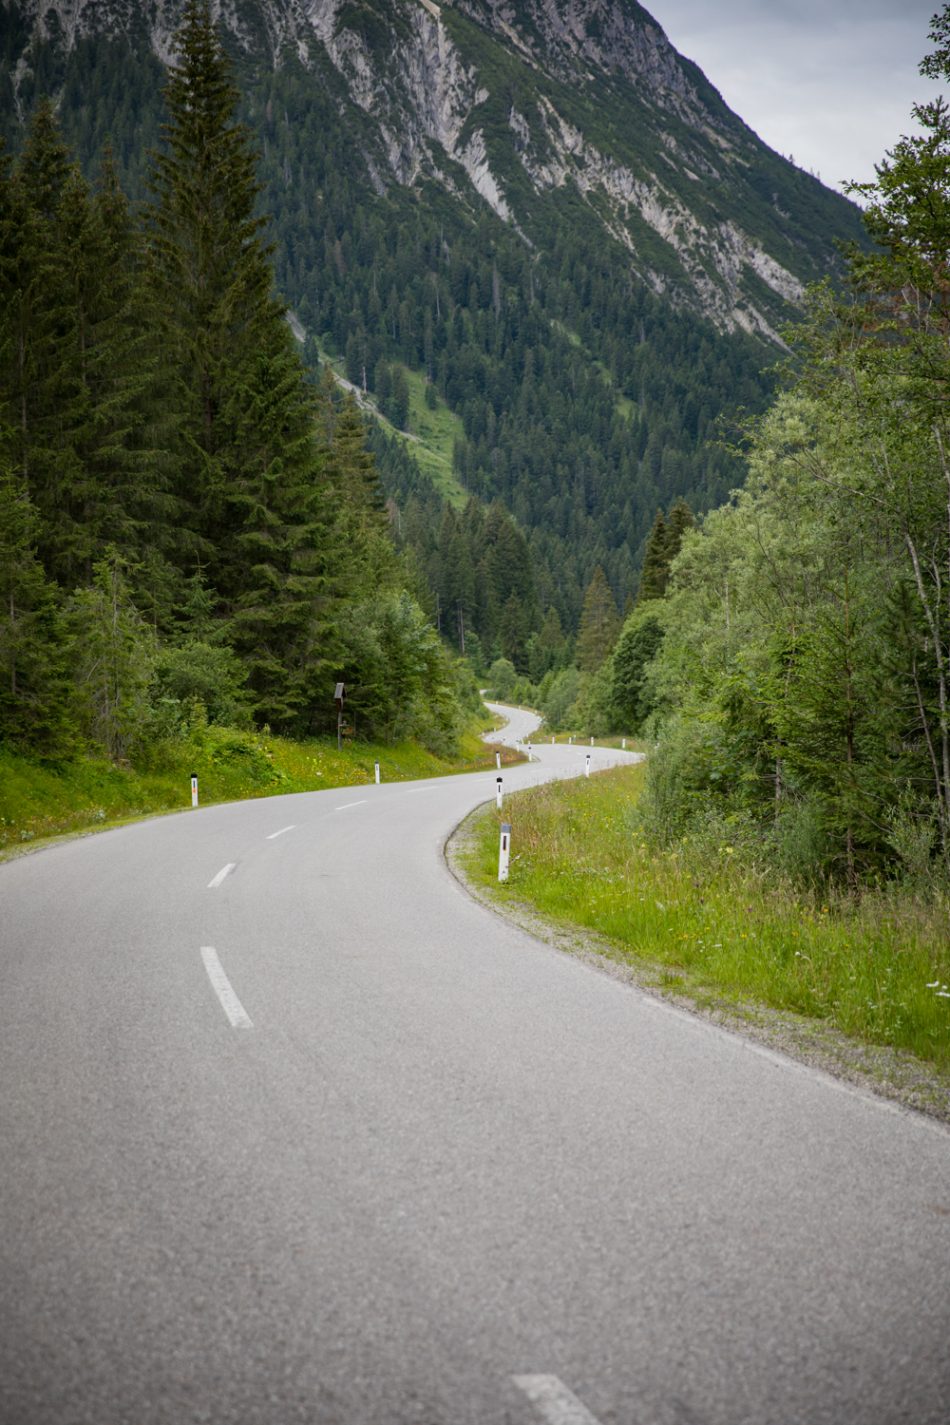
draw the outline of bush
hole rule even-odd
[[[559,729],[569,726],[571,713],[578,699],[582,686],[581,674],[576,668],[570,667],[555,675],[542,702],[541,709],[547,725],[553,729]]]
[[[501,700],[507,700],[511,697],[517,676],[515,668],[512,662],[505,658],[498,658],[491,665],[488,675],[488,690],[490,695]]]
[[[712,718],[677,718],[667,725],[663,739],[648,761],[648,777],[642,804],[644,826],[651,838],[660,844],[667,844],[683,835],[694,819],[705,817],[712,812],[725,814],[729,808],[730,793],[735,789],[738,772],[719,721]]]
[[[208,722],[239,727],[250,726],[250,714],[243,691],[248,674],[236,654],[227,646],[192,640],[180,647],[162,649],[156,660],[153,699],[156,706],[164,709],[164,717],[168,717],[176,706],[181,710],[181,721],[186,722],[189,707],[199,704],[205,706]]]

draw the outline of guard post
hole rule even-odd
[[[507,823],[501,824],[500,839],[498,878],[499,882],[508,881],[509,871],[511,826]]]

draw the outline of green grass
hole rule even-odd
[[[495,755],[477,735],[482,719],[462,737],[457,758],[440,758],[413,742],[387,745],[353,741],[338,751],[335,739],[299,743],[268,735],[215,727],[203,728],[190,743],[173,743],[152,751],[147,766],[131,768],[89,758],[54,763],[44,762],[0,748],[0,857],[47,838],[104,827],[117,822],[191,807],[191,772],[198,773],[200,804],[372,783],[375,778],[374,763],[379,760],[383,782],[416,779],[494,767]],[[522,760],[517,754],[501,749],[504,761]]]
[[[703,1000],[712,995],[738,1004],[752,1002],[822,1020],[855,1039],[906,1050],[944,1070],[950,1069],[950,939],[946,907],[923,906],[907,896],[878,891],[858,902],[820,903],[776,880],[737,864],[731,846],[699,847],[686,842],[666,851],[650,850],[639,835],[636,806],[646,772],[642,764],[565,784],[550,784],[508,800],[502,817],[512,825],[511,875],[507,885],[497,885],[498,812],[482,814],[464,864],[469,875],[504,901],[526,903],[562,924],[590,929],[609,940],[618,958],[656,967],[659,980]]]
[[[464,438],[463,422],[438,397],[436,409],[430,409],[425,402],[426,379],[423,373],[404,367],[410,397],[409,435],[391,426],[387,427],[407,445],[420,468],[444,497],[459,509],[470,498],[454,472],[453,455],[455,441]]]
[[[463,422],[438,397],[435,409],[430,409],[425,402],[426,379],[424,374],[403,365],[409,391],[409,431],[405,432],[392,425],[379,410],[373,397],[368,397],[374,413],[384,430],[402,442],[411,453],[420,469],[444,498],[458,509],[467,503],[469,496],[455,474],[453,458],[455,442],[465,436]],[[341,358],[329,355],[321,344],[321,358],[330,364],[337,376],[344,377],[344,363]]]

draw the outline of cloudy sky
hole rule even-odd
[[[829,187],[839,187],[843,179],[874,180],[874,166],[901,134],[914,132],[911,104],[931,98],[948,87],[921,78],[916,66],[932,46],[928,38],[932,15],[943,8],[940,0],[641,0],[680,52],[697,63],[729,104],[772,148],[795,159],[800,166],[815,171]]]

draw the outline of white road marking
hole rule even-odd
[[[236,863],[228,863],[218,872],[208,884],[208,889],[218,888],[225,879],[235,868]]]
[[[213,947],[201,946],[201,954],[208,977],[232,1026],[236,1028],[253,1028],[252,1022],[233,989],[221,965],[216,951]]]
[[[335,810],[341,810],[360,805],[366,804],[366,799],[361,800],[343,804],[335,808]]]
[[[295,828],[295,824],[292,824],[270,834],[265,839],[275,839],[278,837]]]
[[[555,1375],[525,1375],[513,1377],[514,1382],[527,1396],[547,1425],[598,1425],[597,1420],[578,1399]]]

